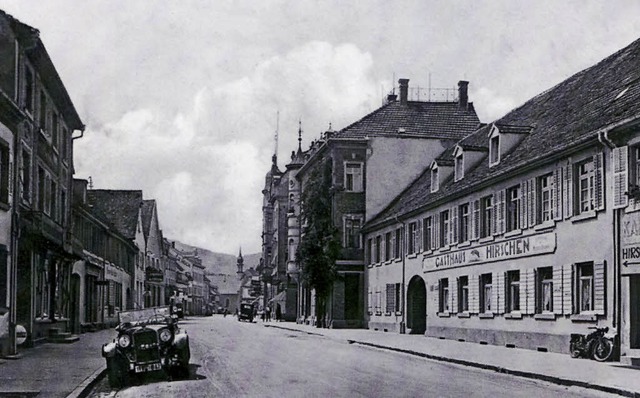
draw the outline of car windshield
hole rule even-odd
[[[163,307],[155,307],[136,310],[123,311],[119,312],[119,323],[129,323],[131,324],[143,322],[148,323],[163,323],[167,321],[168,317],[170,317],[170,311],[168,305]]]

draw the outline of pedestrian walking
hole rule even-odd
[[[269,322],[270,322],[271,318],[271,310],[269,306],[267,306],[265,310],[266,317],[266,321]]]
[[[281,307],[280,303],[277,303],[276,307],[276,311],[275,315],[276,317],[276,321],[279,322],[281,321],[281,315],[282,315],[281,311]]]

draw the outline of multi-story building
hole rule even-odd
[[[7,325],[9,330],[0,330],[1,351],[15,352],[15,329],[18,324],[26,330],[26,344],[32,344],[45,339],[52,333],[68,329],[75,280],[71,279],[71,269],[74,259],[71,246],[70,212],[73,166],[73,131],[83,131],[84,127],[43,43],[37,30],[0,11],[0,108],[0,280],[0,325]]]
[[[639,298],[638,233],[638,144],[640,136],[640,40],[526,102],[503,117],[483,127],[442,151],[423,173],[364,227],[367,248],[367,324],[370,329],[400,331],[404,321],[409,331],[444,338],[568,353],[570,332],[587,333],[587,326],[606,325],[619,331],[622,357],[631,358],[640,356],[640,318],[636,309]]]
[[[159,226],[158,214],[156,200],[142,200],[141,212],[142,224],[145,243],[144,249],[145,273],[145,299],[144,297],[145,307],[153,307],[167,304],[165,294],[165,277],[166,257],[164,256],[162,232]]]
[[[335,283],[325,312],[327,316],[326,323],[331,327],[361,327],[364,313],[364,247],[359,231],[367,219],[381,211],[388,202],[389,198],[398,195],[406,185],[422,173],[425,167],[443,150],[478,127],[479,121],[472,103],[468,102],[468,82],[459,81],[457,95],[452,95],[453,101],[410,101],[408,79],[399,79],[400,99],[393,95],[389,96],[387,104],[338,132],[328,131],[323,138],[312,145],[305,164],[295,173],[304,193],[306,183],[316,170],[328,163],[332,174],[331,204],[333,224],[339,231],[342,248],[336,267],[339,277]],[[313,292],[303,286],[301,294],[299,322],[316,322],[315,316]]]
[[[72,276],[79,279],[78,299],[74,303],[71,319],[71,331],[78,333],[85,330],[91,330],[100,325],[113,325],[117,323],[117,313],[121,310],[133,308],[133,293],[131,281],[135,271],[135,265],[138,249],[132,241],[119,233],[99,209],[87,203],[87,180],[74,179],[72,215],[73,234],[81,248],[80,259],[73,264]]]

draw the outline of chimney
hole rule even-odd
[[[459,107],[465,111],[468,107],[468,86],[469,82],[467,81],[459,81],[458,83]]]
[[[408,100],[408,85],[409,79],[399,79],[398,84],[399,82],[400,90],[400,102],[402,105],[406,105]]]

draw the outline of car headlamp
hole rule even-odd
[[[123,348],[127,348],[131,343],[131,339],[129,335],[123,334],[118,339],[118,345]]]
[[[172,332],[168,329],[162,329],[159,334],[159,337],[161,341],[165,343],[171,340],[172,336]]]

